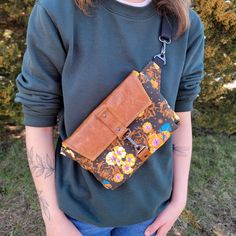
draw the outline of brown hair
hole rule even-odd
[[[162,14],[166,14],[173,15],[177,18],[178,24],[178,29],[175,35],[175,38],[177,38],[188,29],[190,24],[189,13],[189,8],[191,5],[191,0],[153,0],[156,6],[157,11],[161,12]],[[94,4],[94,0],[74,0],[77,6],[82,10],[84,14],[88,15],[87,8],[87,7],[92,6],[93,8]]]

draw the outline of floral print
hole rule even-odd
[[[121,159],[121,156],[117,156],[116,159],[116,164],[119,166],[123,165],[124,162],[122,157]]]
[[[131,153],[126,154],[126,153],[125,149],[121,146],[115,146],[112,151],[107,154],[105,160],[106,158],[106,163],[113,166],[116,165],[119,167],[121,167],[122,172],[125,174],[129,174],[133,172],[133,171],[132,167],[135,165],[136,161],[136,157]],[[118,178],[115,179],[118,181]]]
[[[148,144],[150,148],[154,148],[156,149],[160,147],[162,143],[162,134],[160,133],[158,134],[155,132],[151,133],[148,135]]]
[[[106,163],[109,165],[115,165],[116,163],[116,157],[114,151],[113,151],[111,152],[110,152],[107,154],[105,160],[106,158]]]
[[[159,85],[157,81],[153,79],[151,79],[151,83],[153,88],[156,89],[160,88],[159,87]]]
[[[147,133],[151,132],[152,130],[152,124],[149,122],[145,122],[142,127],[144,132]]]
[[[171,132],[172,130],[170,123],[166,123],[164,124],[163,124],[159,130],[159,132],[162,132],[167,131]]]
[[[150,61],[137,75],[145,90],[152,100],[152,104],[147,108],[145,110],[138,113],[135,120],[128,126],[131,131],[130,136],[135,143],[139,145],[146,145],[150,153],[150,154],[147,158],[143,159],[137,156],[133,145],[129,140],[116,138],[110,144],[94,161],[92,161],[67,147],[65,144],[62,144],[61,150],[61,154],[69,157],[76,161],[85,169],[93,173],[96,178],[100,181],[105,188],[114,190],[128,179],[139,167],[168,140],[174,130],[178,127],[176,123],[179,119],[176,113],[172,110],[167,101],[160,92],[161,78],[161,70],[155,62]]]
[[[115,148],[114,146],[114,152],[116,156],[117,157],[121,159],[121,158],[125,157],[126,153],[125,149],[124,148],[120,146],[116,146]]]
[[[103,184],[105,188],[110,189],[112,186],[110,182],[108,180],[104,179],[102,182],[102,184]]]
[[[122,165],[122,169],[125,174],[129,174],[133,172],[133,169],[131,168],[132,167],[127,164],[123,164],[125,165]]]
[[[160,134],[162,134],[162,139],[164,142],[167,141],[170,136],[171,135],[169,131],[164,131]]]
[[[127,164],[131,167],[133,167],[134,166],[136,161],[136,157],[131,153],[129,154],[127,154],[126,157],[125,164]]]
[[[122,173],[119,173],[115,174],[115,175],[113,179],[115,182],[120,182],[124,179],[124,175]]]

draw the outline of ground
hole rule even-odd
[[[232,136],[205,134],[193,135],[193,152],[190,172],[188,201],[185,209],[180,216],[172,230],[168,235],[186,235],[195,236],[199,235],[232,236],[236,235],[236,192],[235,179],[236,157],[236,137]],[[39,208],[38,200],[29,169],[26,154],[24,139],[17,137],[0,142],[0,235],[5,236],[35,236],[46,235]]]

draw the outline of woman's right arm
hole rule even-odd
[[[27,46],[23,58],[22,68],[16,79],[17,92],[14,101],[23,105],[24,121],[26,136],[26,146],[29,165],[38,195],[43,217],[45,223],[47,234],[49,236],[81,235],[77,229],[58,207],[57,197],[55,185],[55,152],[53,140],[53,128],[57,123],[58,114],[63,107],[62,80],[62,74],[67,52],[61,39],[61,35],[56,24],[56,20],[53,16],[53,12],[49,12],[43,1],[35,1],[28,22],[26,41]]]
[[[26,144],[27,156],[29,165],[37,192],[43,218],[46,228],[47,236],[63,236],[67,235],[74,236],[81,236],[81,234],[78,230],[68,219],[63,212],[59,209],[57,199],[56,189],[55,184],[55,155],[53,139],[53,127],[37,127],[25,126],[26,136]]]

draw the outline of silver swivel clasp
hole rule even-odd
[[[166,45],[171,43],[171,39],[165,40],[167,39],[160,37],[162,36],[159,36],[159,40],[162,44],[161,51],[161,53],[155,55],[154,58],[158,57],[158,58],[162,60],[164,65],[166,64]]]

